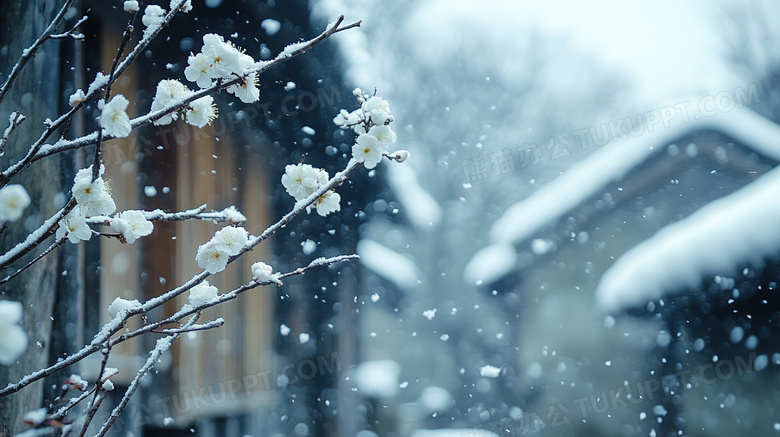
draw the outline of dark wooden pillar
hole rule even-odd
[[[2,169],[21,158],[41,132],[44,119],[58,117],[60,96],[59,41],[49,41],[43,45],[37,56],[28,63],[15,83],[12,90],[0,104],[0,131],[4,131],[8,124],[9,112],[21,111],[27,118],[6,146],[5,154],[0,160]],[[0,286],[0,299],[22,302],[24,309],[22,327],[27,332],[29,343],[26,352],[11,366],[0,366],[0,387],[17,381],[27,374],[48,365],[52,334],[52,318],[59,273],[57,255],[45,258],[10,282]],[[36,40],[60,7],[60,2],[40,0],[6,0],[0,6],[0,83],[4,81],[23,50]],[[0,236],[0,252],[4,252],[25,238],[31,229],[38,226],[56,211],[52,200],[62,185],[57,157],[39,162],[13,179],[10,183],[23,184],[33,200],[20,220],[11,224]],[[19,392],[0,399],[0,434],[14,435],[24,429],[21,418],[25,412],[40,407],[43,397],[44,382],[40,381]],[[36,254],[39,250],[16,262],[4,275],[22,266]]]

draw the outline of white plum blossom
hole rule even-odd
[[[145,218],[143,212],[135,210],[129,210],[121,213],[115,218],[111,220],[110,225],[111,229],[121,233],[128,244],[134,243],[136,239],[150,234],[153,230],[153,223]]]
[[[92,178],[92,171],[90,167],[78,171],[74,179],[74,185],[72,189],[73,196],[81,208],[81,213],[87,217],[97,215],[107,215],[112,213],[117,209],[113,199],[107,191],[105,183],[101,177],[98,177],[93,183]],[[100,175],[105,169],[101,166]]]
[[[137,308],[141,306],[140,301],[133,299],[134,300],[129,300],[118,297],[109,305],[108,310],[109,315],[112,319],[116,318],[119,313],[124,310]]]
[[[138,1],[132,0],[128,0],[130,1],[124,1],[123,7],[124,11],[130,13],[139,11],[139,6]]]
[[[361,109],[375,125],[384,125],[387,120],[392,120],[389,104],[386,100],[376,96],[372,96],[362,104]]]
[[[16,184],[8,185],[0,189],[0,221],[5,222],[17,221],[22,215],[24,211],[31,203],[31,199],[26,190],[22,185]]]
[[[194,307],[197,307],[217,297],[219,292],[217,287],[210,285],[208,281],[205,280],[190,289],[188,298],[189,304]]]
[[[228,226],[218,231],[217,231],[212,240],[218,244],[222,245],[230,256],[238,255],[245,245],[248,239],[248,233],[243,227],[238,227]]]
[[[340,195],[333,191],[327,191],[321,196],[317,199],[316,204],[316,210],[318,214],[324,217],[333,212],[340,211]]]
[[[252,103],[259,100],[259,89],[257,85],[258,81],[256,73],[250,73],[239,84],[233,85],[227,88],[227,92],[233,94],[245,103]]]
[[[353,158],[359,162],[363,162],[367,169],[372,169],[380,162],[385,151],[380,144],[378,139],[375,136],[367,134],[363,134],[357,137],[356,144],[352,146]]]
[[[226,247],[222,244],[220,244],[212,239],[208,242],[199,246],[196,256],[196,260],[199,266],[212,274],[222,271],[226,268],[230,255]]]
[[[8,366],[12,365],[23,354],[27,347],[28,339],[26,334],[22,327],[17,325],[22,320],[23,310],[23,305],[19,302],[4,300],[0,300],[0,364]]]
[[[232,77],[234,73],[238,74],[242,74],[242,54],[236,47],[229,43],[224,41],[222,36],[215,34],[204,34],[203,39],[204,44],[202,51],[212,65],[213,73],[218,77],[228,78]]]
[[[75,107],[82,103],[86,99],[86,95],[82,89],[77,89],[69,98],[69,104],[71,107]]]
[[[185,76],[189,81],[194,82],[201,88],[205,88],[211,85],[213,76],[212,73],[212,62],[207,56],[202,53],[198,53],[197,55],[191,55],[188,59],[188,65],[184,71]]]
[[[203,46],[200,53],[190,55],[187,66],[184,71],[185,76],[189,81],[194,82],[201,88],[205,88],[211,85],[214,79],[235,79],[239,76],[243,78],[242,82],[227,87],[228,92],[235,95],[244,103],[251,103],[259,100],[259,90],[257,86],[258,79],[256,73],[251,71],[256,65],[254,59],[231,43],[224,40],[222,36],[215,34],[205,34],[203,38]]]
[[[273,268],[269,265],[263,262],[255,262],[251,267],[251,271],[254,279],[259,282],[269,282],[267,281],[278,282],[279,280],[279,273],[273,273]]]
[[[100,121],[102,129],[105,129],[106,133],[114,137],[119,138],[127,137],[131,133],[132,129],[129,118],[126,112],[129,102],[123,95],[119,94],[111,98],[111,101],[103,105]]]
[[[210,96],[205,96],[190,103],[188,108],[185,112],[185,120],[190,124],[201,128],[211,123],[211,122],[216,116],[216,107],[213,102],[213,98]]]
[[[58,241],[66,237],[67,237],[70,242],[75,244],[80,242],[82,240],[89,240],[92,235],[92,231],[88,225],[84,216],[81,212],[80,207],[76,207],[58,222],[59,227],[56,232],[55,237]]]
[[[151,111],[157,111],[163,109],[170,104],[181,101],[193,93],[183,84],[177,80],[168,80],[160,80],[157,86],[156,91],[151,107]],[[178,119],[178,112],[172,112],[155,121],[154,125],[165,125],[170,123],[174,120]]]
[[[359,109],[354,111],[350,113],[343,109],[341,109],[339,114],[333,119],[333,123],[343,128],[356,125],[362,121],[361,114],[362,116],[362,111]]]
[[[318,188],[323,177],[323,172],[325,175],[325,180],[327,180],[327,174],[324,170],[316,169],[310,165],[306,164],[298,164],[296,165],[287,165],[285,168],[285,174],[282,176],[281,181],[287,192],[297,200],[299,201],[309,196]]]
[[[390,145],[396,142],[396,135],[389,126],[383,125],[378,126],[374,126],[369,129],[368,135],[371,135],[377,138],[378,141],[381,146],[386,149]]]

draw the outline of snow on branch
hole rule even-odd
[[[66,205],[26,237],[24,241],[18,244],[5,253],[0,256],[0,269],[3,269],[21,257],[40,244],[51,235],[52,231],[60,220],[77,204],[72,198]]]
[[[118,405],[113,409],[111,414],[96,435],[98,437],[105,436],[118,418],[129,402],[132,396],[137,389],[141,381],[152,369],[159,360],[164,352],[168,350],[175,339],[179,337],[180,333],[171,334],[173,335],[158,339],[155,346],[150,353],[146,363],[138,370],[136,375],[130,383],[126,391]],[[195,315],[182,328],[188,328],[195,324],[199,316]]]
[[[304,211],[325,216],[340,211],[340,196],[336,191],[358,167],[375,168],[384,158],[401,163],[409,156],[403,149],[392,153],[389,148],[397,139],[390,126],[393,119],[387,101],[357,89],[353,92],[361,108],[351,112],[343,110],[333,121],[343,129],[353,129],[357,137],[352,149],[352,157],[343,169],[332,177],[324,170],[303,163],[287,165],[281,183],[296,202],[291,210],[257,236],[251,236],[241,224],[248,219],[233,206],[217,211],[206,211],[206,205],[179,212],[130,210],[119,212],[105,180],[101,145],[103,141],[128,136],[133,129],[150,124],[167,124],[180,117],[191,125],[203,127],[216,116],[211,95],[224,90],[248,104],[258,99],[257,75],[310,49],[335,33],[361,26],[359,21],[344,26],[342,14],[315,38],[291,44],[270,61],[256,61],[218,34],[205,34],[202,52],[189,57],[185,76],[200,88],[192,90],[177,80],[170,79],[159,82],[149,113],[130,120],[126,112],[130,100],[120,94],[111,97],[111,86],[178,12],[189,12],[192,0],[171,0],[169,12],[156,5],[148,5],[141,20],[145,28],[143,36],[123,59],[139,9],[136,2],[125,2],[124,10],[131,14],[108,75],[99,72],[85,93],[79,89],[68,99],[72,108],[53,121],[47,119],[42,133],[21,158],[0,174],[0,231],[10,222],[19,219],[31,198],[20,184],[8,186],[9,180],[26,169],[34,162],[57,153],[97,144],[92,165],[75,173],[69,202],[0,258],[0,269],[7,268],[54,235],[54,242],[25,265],[0,280],[0,284],[7,282],[67,241],[77,244],[96,235],[117,238],[120,242],[129,244],[152,233],[154,221],[206,220],[215,223],[228,223],[198,249],[195,260],[204,270],[161,295],[142,302],[117,298],[107,308],[110,319],[86,346],[46,368],[34,371],[0,390],[0,397],[7,396],[72,365],[95,353],[103,353],[100,371],[92,388],[77,375],[72,375],[63,387],[59,402],[73,387],[82,393],[54,411],[54,405],[33,411],[37,427],[47,421],[62,425],[75,406],[92,396],[83,412],[79,437],[84,435],[108,391],[114,388],[109,378],[114,374],[106,366],[113,346],[145,333],[163,334],[115,407],[96,435],[104,436],[122,413],[143,378],[182,333],[218,328],[226,322],[221,318],[196,325],[202,310],[224,303],[251,289],[267,285],[283,286],[282,279],[303,274],[312,269],[359,259],[357,254],[315,259],[307,265],[279,274],[268,264],[258,261],[251,265],[252,280],[224,294],[206,280],[261,243]],[[45,143],[55,132],[69,124],[75,114],[97,97],[100,128],[95,132],[70,140],[62,137],[51,145]],[[82,17],[68,32],[52,34],[75,0],[67,0],[62,10],[36,43],[26,50],[0,91],[1,101],[19,71],[47,38],[84,38],[75,31],[88,17]],[[154,322],[146,320],[151,311],[188,292],[188,302],[172,314]],[[24,116],[14,112],[0,141],[0,154]],[[144,326],[117,336],[130,318],[143,316]],[[100,226],[110,227],[115,233],[94,230]]]
[[[85,15],[80,19],[67,31],[63,33],[59,34],[54,34],[50,35],[49,39],[62,39],[70,37],[76,40],[83,40],[85,36],[81,33],[76,33],[76,29],[82,24],[87,21],[88,17]]]
[[[11,112],[9,119],[9,127],[5,130],[3,135],[0,139],[0,156],[3,156],[6,143],[7,143],[11,135],[14,131],[26,118],[25,116],[18,112]]]
[[[244,76],[229,80],[218,80],[211,85],[194,92],[182,99],[173,101],[161,109],[151,111],[146,114],[130,120],[132,129],[151,124],[185,107],[194,101],[245,82]],[[329,24],[325,31],[312,39],[290,45],[272,60],[256,62],[253,68],[249,69],[247,74],[261,74],[275,66],[303,53],[334,34],[342,31],[360,26],[360,21],[339,27],[345,18],[341,14],[333,23]],[[77,149],[97,143],[98,137],[98,132],[93,132],[72,140],[62,139],[51,145],[44,145],[37,150],[35,156],[31,157],[30,163],[63,151]],[[10,168],[0,175],[0,185],[4,177],[9,178],[13,175]],[[116,137],[103,133],[103,140],[108,140]],[[116,70],[120,74],[124,60]],[[88,94],[87,99],[92,98]]]
[[[6,185],[10,179],[30,165],[36,156],[44,145],[45,141],[56,131],[70,122],[74,115],[103,90],[109,83],[108,76],[99,72],[88,90],[68,112],[62,115],[55,120],[47,123],[47,128],[41,135],[30,147],[26,155],[16,163],[10,166],[0,174],[0,187]],[[168,25],[175,15],[188,0],[174,0],[176,7],[166,14],[154,29],[143,37],[123,60],[114,66],[111,82],[115,81],[146,48],[150,42],[154,39],[164,27]],[[76,0],[69,0],[58,15],[60,20],[69,7]],[[95,132],[93,141],[88,144],[95,144],[98,140]],[[50,25],[49,34],[53,31],[54,27]],[[2,100],[2,94],[0,94],[0,100]],[[135,13],[131,16],[135,18]]]
[[[232,224],[237,224],[246,221],[246,218],[233,206],[226,208],[221,211],[217,211],[205,212],[208,205],[204,204],[196,208],[178,212],[166,212],[159,209],[148,211],[140,211],[146,220],[151,221],[182,221],[194,219],[207,220],[215,223],[228,222]],[[87,223],[92,224],[104,224],[111,221],[112,217],[102,215],[87,218]]]
[[[178,311],[170,316],[156,322],[147,324],[131,332],[123,334],[111,340],[110,345],[112,346],[148,332],[158,332],[156,330],[166,325],[175,323],[185,317],[198,313],[207,308],[215,306],[234,299],[240,294],[246,291],[265,285],[278,285],[282,284],[278,280],[293,276],[300,275],[311,269],[359,259],[358,255],[353,254],[351,255],[342,255],[329,258],[319,258],[314,260],[307,266],[301,267],[289,272],[275,276],[275,279],[263,280],[254,280],[222,295],[218,295],[198,305],[185,305]],[[170,332],[181,332],[186,328],[181,328]],[[218,323],[222,319],[218,319],[210,323]],[[169,330],[163,330],[164,334]]]
[[[13,67],[6,80],[0,88],[0,102],[5,98],[11,87],[23,68],[29,60],[33,58],[42,44],[47,40],[51,38],[54,31],[59,25],[70,8],[75,2],[75,0],[67,0],[49,25],[32,45],[22,51],[21,57]]]

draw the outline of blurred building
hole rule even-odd
[[[490,249],[472,260],[498,289],[510,286],[523,296],[516,308],[519,314],[520,370],[540,395],[530,408],[546,423],[539,435],[677,435],[710,435],[717,433],[771,433],[776,419],[764,413],[775,410],[777,392],[766,388],[777,381],[778,303],[774,292],[780,248],[775,242],[778,232],[763,225],[779,217],[770,197],[764,194],[765,203],[741,204],[755,190],[779,189],[775,167],[780,160],[780,127],[745,107],[704,119],[674,122],[663,128],[604,146],[526,199],[509,208],[491,229],[497,254],[510,244],[516,255],[508,271],[504,262],[490,263]],[[730,204],[745,215],[728,213]]]

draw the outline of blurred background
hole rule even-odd
[[[290,43],[315,36],[339,14],[362,23],[261,76],[261,103],[245,105],[219,95],[219,119],[202,131],[185,124],[145,128],[128,138],[107,143],[104,154],[119,208],[187,209],[205,203],[215,210],[234,204],[248,217],[247,230],[257,234],[294,205],[279,182],[285,164],[303,161],[335,173],[347,164],[355,135],[338,130],[331,121],[340,109],[356,109],[355,87],[389,100],[400,147],[412,153],[404,164],[384,162],[372,171],[361,170],[340,188],[341,214],[301,217],[211,282],[224,292],[250,280],[249,264],[263,260],[286,272],[319,257],[358,252],[362,261],[288,279],[283,287],[256,290],[204,316],[226,318],[226,326],[180,339],[128,408],[118,428],[133,435],[320,436],[657,436],[774,435],[780,432],[780,303],[777,288],[780,270],[780,176],[775,168],[780,160],[780,6],[771,1],[535,2],[500,0],[193,0],[194,12],[179,18],[119,82],[116,91],[132,96],[137,114],[147,110],[159,79],[182,78],[188,53],[199,51],[202,33],[220,33],[257,59],[270,59]],[[117,296],[140,299],[156,296],[196,274],[195,251],[218,227],[209,223],[161,223],[139,249],[110,241],[90,242],[83,252],[63,253],[60,267],[81,259],[80,275],[59,280],[58,301],[73,303],[38,335],[61,335],[48,352],[49,362],[87,342],[108,318],[104,308]],[[73,21],[89,10],[84,44],[62,43],[52,56],[62,67],[56,74],[61,101],[111,64],[125,18],[117,2],[81,1],[72,14]],[[109,363],[128,384],[155,338],[124,343]],[[75,154],[51,163],[67,182],[85,157]],[[100,368],[99,358],[79,368],[85,379]],[[95,128],[84,118],[71,127],[73,135]]]

